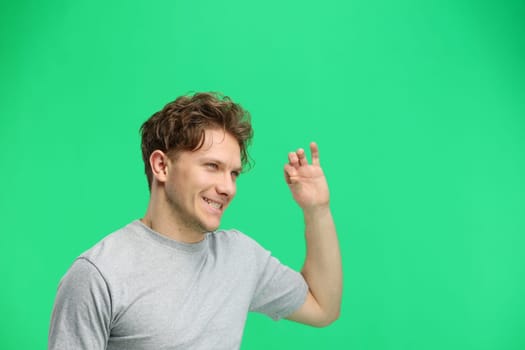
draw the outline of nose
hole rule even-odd
[[[216,188],[217,191],[219,195],[225,196],[229,199],[233,198],[236,192],[236,185],[235,181],[230,174],[225,174],[225,175],[221,177],[217,183]]]

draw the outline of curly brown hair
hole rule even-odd
[[[156,150],[160,150],[174,157],[178,151],[186,150],[195,151],[203,147],[205,131],[207,129],[219,128],[230,134],[237,140],[241,150],[241,160],[243,165],[251,165],[247,149],[253,135],[249,112],[243,109],[240,105],[235,103],[228,97],[218,93],[210,92],[182,96],[164,106],[162,110],[152,115],[147,121],[143,123],[140,129],[142,140],[141,146],[143,160],[150,190],[153,176],[149,161],[151,154]]]

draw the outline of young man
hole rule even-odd
[[[198,93],[192,96],[183,96],[170,103],[144,123],[141,129],[143,157],[150,190],[150,200],[145,216],[108,236],[77,259],[60,282],[53,311],[49,336],[49,349],[239,349],[247,313],[251,311],[264,313],[276,320],[283,318],[315,326],[326,326],[339,317],[342,284],[341,261],[336,233],[329,206],[329,191],[319,160],[319,152],[315,143],[310,144],[312,160],[309,165],[302,149],[290,153],[284,169],[285,177],[294,198],[304,213],[307,254],[301,275],[283,265],[249,237],[235,230],[217,231],[222,215],[236,194],[236,180],[248,160],[247,145],[253,135],[248,113],[228,98],[209,93]]]

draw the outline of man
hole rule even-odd
[[[248,160],[247,146],[253,135],[248,113],[228,98],[209,93],[198,93],[192,96],[183,96],[168,104],[142,125],[142,151],[150,192],[150,200],[145,216],[108,236],[77,259],[60,282],[53,311],[49,336],[49,349],[239,349],[248,311],[261,312],[276,320],[283,318],[315,326],[326,326],[338,318],[340,306],[342,282],[341,261],[336,233],[329,206],[329,190],[320,165],[317,144],[311,143],[312,161],[309,165],[302,149],[290,153],[284,169],[285,177],[294,198],[304,213],[307,254],[301,275],[283,265],[249,237],[235,230],[217,231],[222,215],[236,194],[236,180]]]

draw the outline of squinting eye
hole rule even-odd
[[[218,165],[214,163],[207,163],[206,166],[211,169],[218,169]]]
[[[240,173],[235,171],[231,173],[233,178],[238,178],[240,174]]]

